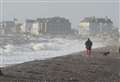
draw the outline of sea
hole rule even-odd
[[[37,38],[37,41],[32,40],[34,41],[24,44],[7,44],[1,47],[0,48],[0,67],[5,67],[10,65],[19,64],[26,62],[37,60],[45,60],[49,58],[52,58],[62,56],[68,55],[72,53],[76,53],[82,51],[86,50],[85,49],[85,41],[88,39],[81,39],[79,38],[73,39],[56,37],[52,38],[47,38],[41,37],[43,38]],[[92,38],[93,44],[93,48],[97,48],[106,46],[104,42],[104,41],[99,40],[99,38],[95,39],[97,38]]]

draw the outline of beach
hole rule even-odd
[[[120,82],[120,55],[117,51],[117,48],[113,46],[109,46],[109,47],[98,48],[93,50],[91,56],[87,56],[85,52],[85,51],[80,52],[71,54],[64,56],[52,58],[44,60],[38,60],[15,65],[2,68],[2,73],[3,71],[4,75],[0,76],[0,82]],[[111,51],[109,52],[111,53],[106,56],[102,55],[107,51]]]

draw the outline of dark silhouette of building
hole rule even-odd
[[[71,24],[68,19],[63,18],[59,17],[52,17],[54,18],[50,18],[48,21],[47,26],[48,27],[47,30],[48,28],[47,32],[53,34],[69,34],[72,32],[71,28]]]

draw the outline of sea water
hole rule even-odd
[[[52,38],[50,39],[44,39],[44,40],[42,39],[37,42],[33,42],[21,45],[16,45],[8,44],[3,47],[5,48],[1,47],[0,48],[0,67],[4,67],[5,66],[14,64],[18,64],[30,61],[39,60],[44,60],[48,58],[51,58],[61,56],[69,55],[69,54],[85,50],[85,40],[77,39],[73,39],[57,38]],[[105,46],[102,42],[97,40],[93,40],[93,48],[96,48]]]

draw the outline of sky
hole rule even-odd
[[[119,17],[120,9],[120,0],[0,0],[1,3],[0,4],[1,7],[0,8],[1,13],[0,14],[0,21],[3,20],[13,20],[13,18],[16,18],[22,21],[26,19],[33,19],[47,17],[52,17],[57,16],[64,17],[70,20],[71,23],[73,28],[78,28],[79,26],[80,20],[81,20],[85,17],[95,16],[98,17],[103,17],[107,16],[113,21],[115,26],[120,26],[119,22],[120,20],[120,15]]]

